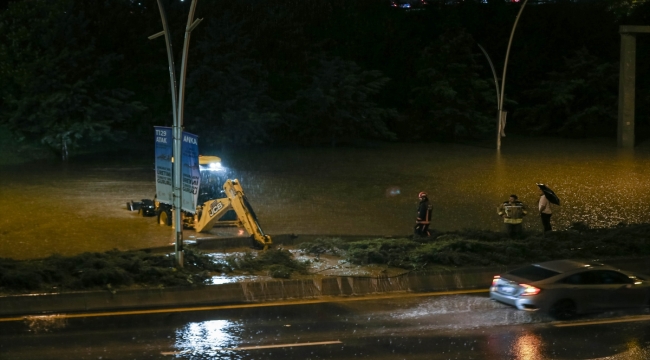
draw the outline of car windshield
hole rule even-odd
[[[561,273],[555,271],[539,267],[534,265],[528,266],[513,270],[508,273],[525,279],[531,281],[538,281],[546,279]]]

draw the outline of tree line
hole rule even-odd
[[[490,60],[501,77],[508,39],[521,3],[491,0],[455,2],[431,1],[417,12],[397,9],[384,0],[237,0],[199,0],[195,17],[205,19],[192,33],[186,86],[185,129],[199,135],[204,148],[263,144],[335,146],[369,140],[392,141],[470,141],[492,138],[496,129],[497,99]],[[64,156],[71,150],[104,139],[148,139],[154,125],[172,126],[168,63],[163,39],[147,40],[148,36],[163,30],[156,0],[14,0],[0,6],[0,123],[19,139],[42,141]],[[601,136],[615,134],[618,90],[619,25],[647,25],[650,5],[640,0],[574,1],[531,2],[522,13],[510,51],[505,90],[509,132],[572,137]],[[190,1],[164,0],[178,67]],[[643,130],[650,90],[642,60],[637,68],[637,120]],[[646,58],[650,49],[639,36],[638,59]]]

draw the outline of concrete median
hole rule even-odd
[[[345,297],[387,293],[437,291],[460,289],[488,288],[496,269],[491,268],[478,271],[431,273],[410,273],[393,277],[363,277],[339,276],[294,280],[278,280],[234,283],[201,286],[152,289],[135,289],[121,290],[18,295],[0,297],[0,316],[15,316],[63,313],[111,311],[189,306],[222,305],[298,299],[314,299],[324,297]]]

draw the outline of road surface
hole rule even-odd
[[[383,297],[326,302],[304,302],[218,307],[197,309],[176,309],[145,312],[58,315],[0,320],[0,359],[325,359],[487,359],[492,360],[515,359],[520,360],[571,359],[644,360],[650,358],[650,315],[646,310],[635,313],[610,313],[581,318],[568,322],[555,322],[545,316],[522,312],[489,300],[486,293],[437,296],[433,294],[416,294],[405,297]]]

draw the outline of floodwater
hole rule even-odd
[[[619,149],[611,140],[515,139],[506,138],[500,153],[493,149],[454,144],[393,144],[369,148],[312,149],[303,150],[289,149],[219,154],[235,178],[239,178],[266,234],[381,235],[410,235],[413,227],[418,192],[427,190],[434,205],[432,227],[441,230],[481,229],[500,230],[501,223],[495,208],[513,192],[532,209],[524,223],[525,231],[541,231],[541,222],[536,211],[538,197],[536,183],[546,183],[562,198],[562,206],[554,206],[552,221],[555,229],[565,229],[575,222],[583,222],[594,227],[613,226],[621,222],[636,223],[648,222],[650,203],[650,144],[642,144],[632,151]],[[136,161],[111,158],[65,164],[43,163],[0,167],[0,256],[19,259],[44,257],[55,253],[70,255],[88,251],[124,250],[157,247],[173,243],[172,229],[157,225],[154,218],[143,218],[125,209],[127,201],[153,197],[155,190],[152,155]],[[206,236],[184,231],[185,238]],[[221,230],[215,228],[211,235],[219,235]]]

